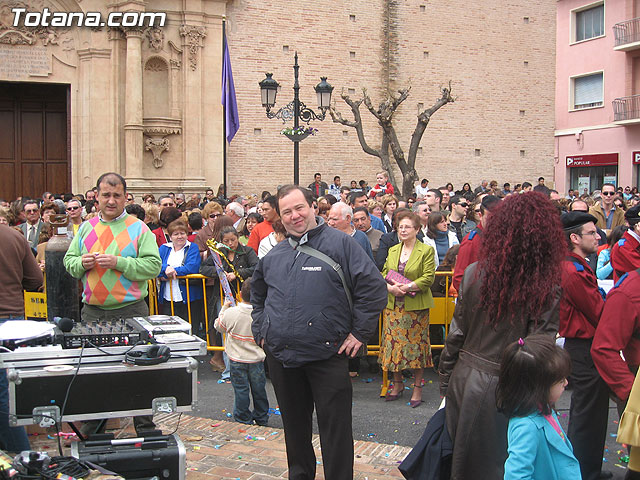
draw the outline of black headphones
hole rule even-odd
[[[165,345],[151,345],[146,351],[139,350],[130,352],[125,354],[125,363],[143,366],[156,365],[168,361],[171,356],[171,352],[169,347]]]

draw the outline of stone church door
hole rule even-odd
[[[69,87],[68,85],[0,82],[0,197],[10,202],[18,196],[40,198],[43,192],[62,193],[69,192],[71,183],[69,139],[68,106]]]

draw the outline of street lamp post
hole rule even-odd
[[[285,123],[293,118],[294,130],[298,129],[301,120],[308,125],[311,120],[316,120],[323,121],[330,106],[333,87],[326,81],[326,77],[321,77],[321,82],[315,86],[320,113],[317,113],[305,105],[299,98],[299,92],[300,88],[298,80],[299,74],[298,55],[295,51],[294,60],[294,100],[274,113],[271,109],[275,106],[277,93],[280,86],[278,82],[272,78],[272,73],[266,73],[266,78],[262,80],[259,84],[261,91],[262,104],[266,111],[267,118],[279,118]],[[299,142],[303,140],[309,134],[299,135],[295,135],[288,136],[294,142],[294,184],[299,184]]]

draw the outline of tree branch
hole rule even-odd
[[[412,136],[409,151],[409,168],[414,170],[417,151],[421,140],[432,115],[445,105],[454,102],[455,98],[451,96],[451,81],[449,81],[448,86],[441,88],[441,97],[430,107],[426,109],[418,115],[418,120]]]
[[[347,95],[341,93],[341,97],[350,107],[354,117],[354,121],[349,121],[343,118],[341,114],[333,107],[329,108],[329,112],[333,122],[354,128],[355,129],[360,143],[364,152],[370,155],[382,158],[381,152],[369,146],[365,138],[363,130],[361,114],[360,113],[360,106],[364,99],[354,101]]]

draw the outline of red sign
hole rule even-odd
[[[618,153],[612,153],[608,154],[599,154],[575,156],[566,156],[566,164],[568,168],[581,167],[601,166],[618,165]]]
[[[632,156],[633,164],[640,164],[640,151],[634,151],[633,153],[632,151]]]

